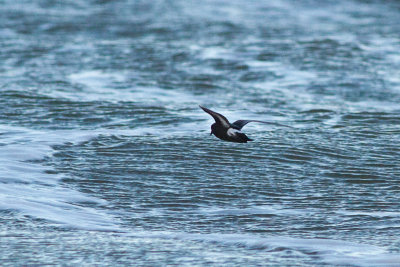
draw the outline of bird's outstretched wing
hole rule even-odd
[[[222,115],[207,108],[200,106],[199,107],[201,108],[207,113],[211,115],[217,123],[221,124],[223,127],[228,128],[230,127],[230,124],[228,120]]]
[[[277,123],[271,122],[262,121],[256,120],[238,120],[233,123],[230,125],[234,128],[240,130],[247,124],[251,122],[256,122],[261,123],[274,125],[286,127],[293,128],[293,127]]]

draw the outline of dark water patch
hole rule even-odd
[[[348,183],[355,184],[375,184],[386,183],[386,180],[381,180],[380,178],[372,176],[363,176],[358,175],[354,178],[358,178],[356,179],[346,179],[347,184]],[[346,178],[353,177],[355,176],[353,175],[351,176],[347,175],[346,174]]]
[[[363,50],[356,44],[352,43],[341,43],[337,40],[333,39],[315,39],[311,41],[299,41],[300,46],[304,48],[307,52],[305,53],[312,53],[314,58],[318,54],[317,58],[321,57],[322,58],[328,59],[334,57],[338,57],[349,58],[353,57],[354,53],[359,53]]]
[[[268,50],[260,52],[257,56],[256,59],[260,61],[266,61],[268,62],[276,60],[279,56],[280,55],[276,53],[275,49],[273,50],[271,49],[270,51]]]
[[[313,158],[311,157],[302,155],[294,154],[288,154],[287,152],[282,154],[282,157],[288,160],[293,160],[295,162],[299,161],[299,162],[311,160]]]
[[[241,71],[247,71],[249,68],[249,66],[239,61],[223,59],[210,59],[208,61],[211,66],[217,70],[230,71],[236,71],[234,72]]]
[[[276,78],[277,76],[276,74],[272,72],[260,71],[249,71],[247,72],[241,76],[239,80],[242,82],[261,82],[270,79]]]
[[[301,113],[309,114],[320,113],[334,113],[335,111],[327,109],[311,109],[309,110],[308,110],[300,112]]]
[[[95,102],[87,102],[81,101],[77,102],[72,100],[49,97],[30,91],[26,92],[18,91],[3,91],[0,103],[3,102],[5,107],[0,114],[0,119],[37,128],[51,125],[52,129],[67,129],[72,127],[77,124],[83,127],[92,127],[98,125],[102,125],[106,127],[113,127],[114,121],[123,120],[129,120],[132,122],[127,126],[133,128],[140,123],[146,123],[149,125],[171,123],[187,121],[187,119],[176,120],[172,115],[168,115],[163,107],[146,108],[142,104],[130,102],[110,104],[99,101]]]
[[[356,113],[344,115],[342,118],[345,121],[359,121],[363,123],[379,124],[380,123],[395,123],[399,122],[400,118],[399,114],[395,113],[375,112],[363,112],[361,113]]]

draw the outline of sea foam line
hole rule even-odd
[[[17,211],[24,215],[47,220],[65,226],[82,229],[108,231],[120,231],[117,221],[113,216],[96,207],[88,207],[86,203],[96,206],[107,204],[105,200],[85,195],[81,192],[66,187],[59,183],[62,176],[45,172],[51,168],[32,161],[50,157],[54,152],[51,146],[68,142],[79,143],[94,137],[97,133],[92,133],[72,131],[40,131],[19,127],[0,125],[0,161],[1,165],[0,172],[0,209]]]
[[[346,241],[314,238],[315,239],[299,238],[294,238],[283,236],[269,236],[265,237],[249,234],[194,234],[178,232],[163,232],[150,232],[130,233],[126,235],[138,238],[172,239],[203,242],[207,242],[215,244],[238,246],[240,247],[244,246],[250,249],[258,249],[262,253],[268,253],[276,248],[282,248],[301,251],[307,253],[315,253],[315,255],[320,257],[321,261],[331,264],[352,265],[365,267],[370,266],[379,266],[392,267],[399,266],[400,258],[400,254],[389,253],[384,249],[377,246]],[[261,250],[267,250],[264,252]]]

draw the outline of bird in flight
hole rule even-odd
[[[291,128],[292,127],[276,123],[262,121],[256,120],[238,120],[233,123],[229,122],[226,117],[220,114],[202,106],[198,106],[213,117],[215,121],[211,126],[211,131],[210,135],[214,134],[218,138],[225,141],[241,143],[246,143],[253,140],[247,137],[241,130],[244,126],[250,122],[257,122],[261,123],[277,125]]]

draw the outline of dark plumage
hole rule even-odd
[[[210,135],[214,134],[217,137],[222,140],[231,142],[246,143],[249,141],[253,141],[252,139],[248,138],[245,134],[240,131],[244,126],[250,122],[256,122],[276,125],[285,126],[280,124],[256,120],[238,120],[231,124],[224,116],[205,107],[199,106],[201,108],[207,113],[213,117],[215,121],[211,126],[211,131]]]

